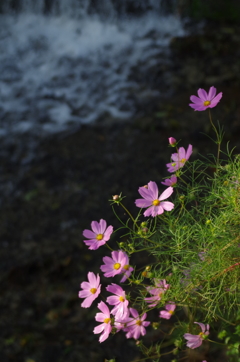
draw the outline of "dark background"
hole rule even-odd
[[[100,345],[97,336],[91,332],[96,324],[94,318],[96,311],[95,306],[87,310],[80,307],[78,296],[79,285],[86,277],[88,270],[98,273],[102,257],[107,252],[104,248],[90,252],[82,241],[82,230],[89,227],[92,220],[105,219],[116,228],[120,225],[113,215],[108,199],[121,192],[126,196],[125,205],[135,213],[134,201],[138,196],[138,187],[152,180],[159,184],[167,174],[165,165],[169,160],[171,151],[168,147],[168,136],[182,139],[181,145],[185,147],[191,142],[194,150],[193,159],[200,153],[216,152],[216,148],[203,133],[213,136],[210,127],[207,112],[195,112],[188,106],[190,95],[196,94],[199,87],[207,89],[213,85],[224,94],[218,106],[212,110],[213,120],[218,120],[225,126],[225,142],[230,139],[230,148],[236,147],[235,154],[240,151],[240,44],[239,1],[208,1],[189,1],[176,1],[174,9],[183,17],[190,16],[185,26],[192,31],[188,37],[172,39],[170,56],[173,61],[167,70],[172,76],[172,97],[164,102],[150,102],[142,105],[146,114],[124,123],[100,124],[81,127],[80,131],[45,138],[37,147],[35,160],[24,163],[30,136],[24,134],[21,148],[13,143],[1,151],[1,202],[0,213],[1,273],[0,362],[18,362],[103,361],[115,357],[117,361],[132,361],[141,357],[133,340],[127,341],[121,332]],[[220,351],[206,345],[205,349],[196,352],[189,357],[188,361],[223,361]],[[161,339],[161,333],[150,328],[145,341],[149,343]],[[160,86],[162,70],[148,75]],[[199,35],[196,25],[205,18],[204,30]],[[143,254],[141,262],[147,264],[148,256]],[[172,7],[165,7],[166,11],[172,11]],[[123,212],[119,210],[120,214],[124,218]]]

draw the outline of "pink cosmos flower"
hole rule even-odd
[[[85,244],[90,247],[88,248],[91,250],[95,250],[106,243],[110,238],[111,235],[113,231],[113,226],[108,226],[107,228],[107,224],[105,220],[101,219],[100,220],[99,224],[97,221],[92,221],[91,225],[92,231],[90,230],[85,229],[83,232],[83,236],[91,240],[83,240]]]
[[[159,317],[162,318],[166,319],[170,319],[171,317],[174,313],[176,306],[176,304],[172,302],[168,302],[170,303],[165,306],[165,309],[167,310],[160,311],[160,313]]]
[[[161,299],[162,296],[170,286],[171,285],[167,284],[165,279],[161,280],[159,280],[155,279],[155,288],[149,287],[147,287],[147,289],[150,294],[152,294],[152,297],[144,298],[144,300],[148,303],[152,303],[148,305],[150,306],[148,307],[155,307]]]
[[[160,183],[167,186],[174,186],[177,182],[177,177],[174,175],[173,175],[169,178],[171,179],[165,179],[165,181],[163,182]]]
[[[105,264],[101,266],[100,267],[100,268],[104,274],[105,277],[112,277],[123,272],[123,269],[125,265],[128,265],[129,259],[126,253],[120,250],[121,251],[114,251],[111,253],[112,257],[113,258],[111,258],[107,256],[103,257],[103,261]]]
[[[79,291],[79,295],[78,293],[79,298],[85,298],[81,305],[83,308],[87,308],[91,306],[92,302],[97,298],[100,293],[101,290],[100,279],[99,275],[95,276],[96,275],[92,272],[89,272],[88,275],[88,281],[90,282],[82,282],[81,284],[81,288],[84,290]]]
[[[105,289],[111,293],[115,294],[115,296],[109,296],[106,301],[108,304],[116,306],[111,310],[111,314],[113,314],[114,315],[116,320],[121,320],[127,317],[129,313],[128,310],[128,301],[126,298],[125,292],[121,287],[116,284],[112,283],[112,285],[107,286]]]
[[[189,145],[187,151],[182,147],[179,148],[178,152],[171,155],[171,157],[173,161],[172,163],[168,163],[166,166],[168,167],[168,172],[175,172],[180,168],[184,166],[186,162],[190,157],[192,153],[192,145]]]
[[[199,347],[202,343],[202,342],[209,334],[209,324],[206,324],[206,326],[202,323],[194,322],[194,323],[199,325],[200,326],[202,331],[197,335],[193,335],[189,333],[186,333],[185,332],[184,337],[187,341],[187,347],[188,347],[192,349]]]
[[[125,252],[126,258],[126,264],[123,266],[122,271],[123,276],[121,280],[120,279],[120,283],[124,283],[129,277],[134,269],[134,268],[129,265],[129,258],[127,254]]]
[[[99,341],[100,343],[106,340],[108,337],[112,329],[111,322],[110,313],[109,309],[105,303],[101,301],[98,305],[98,307],[101,311],[103,313],[97,313],[95,317],[96,321],[101,322],[103,322],[102,323],[94,328],[93,333],[96,334],[102,333],[99,339]]]
[[[126,338],[130,338],[139,339],[140,335],[144,336],[146,334],[146,330],[145,327],[147,327],[150,323],[149,321],[145,321],[147,314],[145,313],[140,317],[136,309],[130,308],[130,312],[133,318],[129,317],[126,319],[125,323],[126,327],[122,329],[126,332],[127,332],[126,337]]]
[[[167,140],[169,140],[169,144],[174,147],[175,146],[177,141],[176,140],[175,138],[171,137]]]
[[[158,190],[157,184],[154,182],[150,181],[148,184],[148,188],[144,187],[140,187],[138,190],[143,199],[137,199],[135,202],[136,206],[142,208],[149,208],[144,212],[144,216],[150,216],[154,217],[161,214],[166,210],[166,211],[170,211],[174,208],[174,204],[172,202],[164,201],[162,201],[166,199],[173,193],[173,189],[172,187],[168,187],[159,197],[158,195],[159,191]]]
[[[196,111],[203,111],[207,109],[208,108],[212,108],[216,106],[222,97],[222,92],[220,92],[216,97],[216,88],[212,86],[212,88],[211,86],[208,93],[203,89],[198,89],[198,94],[199,98],[193,95],[190,98],[190,100],[194,103],[192,103],[188,105]]]

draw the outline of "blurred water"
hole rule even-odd
[[[103,0],[99,10],[99,3],[92,0],[33,0],[23,0],[18,2],[2,0],[2,14],[0,14],[0,137],[15,133],[30,132],[38,135],[52,133],[75,127],[81,124],[114,119],[121,120],[132,118],[138,111],[138,106],[146,99],[161,98],[161,92],[148,79],[151,69],[168,60],[166,56],[170,38],[184,34],[181,22],[177,16],[162,15],[161,1],[157,0],[134,1],[122,0],[117,7],[115,0]],[[131,2],[139,11],[136,16],[131,13]]]

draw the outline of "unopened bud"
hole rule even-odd
[[[147,226],[147,222],[143,222],[140,224],[142,228],[146,227]]]
[[[148,232],[148,228],[144,227],[142,230],[142,233],[146,233],[145,234]]]
[[[115,201],[119,199],[119,195],[116,195],[112,196],[112,199]]]
[[[169,141],[170,146],[175,147],[176,146],[176,142],[177,142],[175,138],[171,137],[168,139]]]
[[[158,328],[160,324],[159,322],[153,322],[152,325],[153,329],[156,329],[154,330],[158,329]]]
[[[146,266],[145,270],[148,271],[150,271],[151,267],[152,266]]]

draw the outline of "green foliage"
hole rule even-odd
[[[240,155],[233,157],[229,151],[224,156],[224,161],[219,159],[222,134],[214,127],[217,137],[216,143],[218,147],[217,158],[213,156],[192,162],[187,162],[185,166],[177,171],[178,182],[173,196],[174,208],[171,212],[165,212],[152,219],[143,219],[140,212],[135,219],[129,212],[130,218],[126,224],[128,241],[119,244],[129,255],[142,251],[147,252],[152,262],[139,272],[135,272],[134,276],[130,278],[130,285],[136,285],[137,295],[131,293],[130,303],[143,313],[152,310],[143,299],[148,296],[146,287],[150,285],[154,288],[155,281],[165,279],[170,287],[162,296],[156,308],[163,308],[169,301],[173,301],[184,311],[185,315],[181,315],[164,341],[151,347],[151,351],[140,343],[139,347],[146,356],[152,356],[152,360],[158,360],[165,348],[172,344],[172,354],[179,354],[184,347],[186,342],[183,338],[184,333],[189,332],[199,335],[199,326],[193,324],[194,321],[210,324],[211,333],[216,335],[219,343],[226,347],[229,361],[240,362],[239,348],[240,324],[239,308],[240,304],[239,292],[240,266]],[[152,324],[154,329],[161,329],[161,322],[157,321]]]
[[[238,0],[230,0],[226,2],[225,0],[217,0],[219,1],[211,0],[206,1],[198,0],[186,0],[182,2],[184,2],[189,12],[189,15],[195,18],[200,19],[204,18],[207,19],[222,22],[228,21],[233,22],[239,22],[240,18],[240,5]]]

